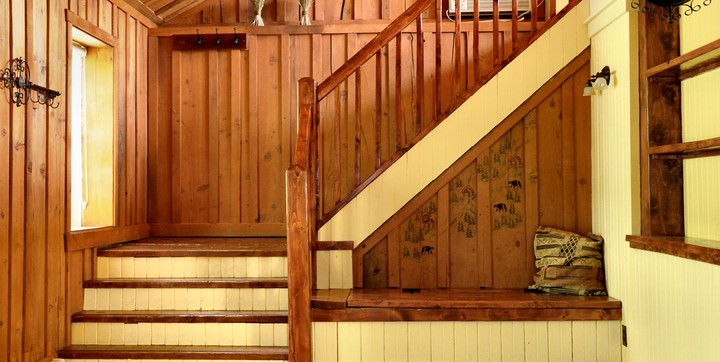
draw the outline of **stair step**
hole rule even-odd
[[[97,278],[124,278],[129,279],[166,278],[225,278],[258,277],[268,278],[275,277],[287,277],[287,256],[197,256],[185,257],[181,256],[163,257],[131,257],[127,256],[117,257],[98,256],[97,261]]]
[[[95,311],[83,311],[72,315],[72,323],[90,322],[95,323],[287,323],[287,311],[278,310],[274,311],[167,311],[160,310],[144,311],[119,311],[97,310]]]
[[[287,256],[287,245],[285,237],[279,237],[251,238],[149,238],[98,249],[97,255],[111,257],[170,257],[193,256],[224,257],[247,256]]]
[[[87,360],[110,359],[116,360],[123,359],[150,359],[205,360],[288,360],[288,349],[284,347],[243,347],[221,346],[106,346],[72,345],[58,351],[58,357],[66,359],[83,359]]]
[[[114,279],[102,279],[88,280],[83,283],[84,288],[188,288],[288,288],[288,278],[247,278],[227,278],[209,279],[203,278],[181,279],[126,279],[122,278]]]
[[[72,334],[71,343],[75,345],[147,345],[198,346],[211,345],[234,346],[274,346],[284,347],[288,346],[288,323],[209,323],[194,322],[184,323],[110,323],[82,322],[72,324]]]
[[[230,310],[287,310],[288,302],[288,290],[284,288],[158,288],[151,289],[144,288],[86,288],[84,298],[84,310],[185,310],[213,310],[217,311]]]

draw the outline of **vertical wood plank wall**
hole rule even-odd
[[[353,25],[338,24],[330,31],[320,27],[316,34],[296,34],[292,27],[269,27],[261,32],[250,29],[247,35],[248,50],[208,50],[176,51],[172,49],[171,32],[185,32],[187,28],[158,29],[150,34],[150,79],[149,158],[149,220],[154,235],[189,235],[276,234],[284,232],[285,209],[283,172],[290,164],[296,126],[296,81],[310,75],[320,82],[342,64],[384,27],[372,26],[365,30]],[[376,130],[377,109],[373,106],[356,109],[356,99],[366,100],[376,97],[376,86],[368,86],[376,81],[375,67],[368,66],[361,73],[359,84],[349,83],[330,95],[320,111],[324,116],[319,131],[323,164],[328,180],[338,180],[337,192],[330,187],[322,198],[324,211],[332,208],[341,195],[348,195],[355,186],[355,142],[359,143],[363,156],[361,176],[366,177],[375,170],[374,152],[377,144],[383,161],[393,156],[397,136],[407,141],[414,136],[414,107],[410,96],[404,104],[403,128],[408,134],[397,135],[389,117],[396,112],[394,101],[384,100],[379,111],[383,118],[382,129]],[[380,77],[383,89],[395,87],[396,67],[385,66]],[[412,50],[414,33],[409,29],[403,36],[402,46]],[[402,87],[410,93],[416,81],[404,75]],[[387,48],[379,58],[385,65],[396,50]],[[450,77],[451,64],[448,60],[442,69],[443,77]],[[444,36],[445,47],[450,48],[453,42],[453,33]],[[449,88],[444,101],[448,104],[454,100]],[[464,44],[471,40],[465,29],[461,40]],[[434,51],[434,43],[426,42],[426,52]],[[430,110],[434,97],[426,97],[426,107]],[[482,69],[490,69],[492,60],[488,58]],[[404,63],[411,72],[415,66],[409,61]],[[463,54],[462,62],[468,65],[468,54]],[[333,173],[337,164],[342,166],[339,174]],[[505,55],[509,54],[512,44],[507,44]],[[356,119],[362,119],[360,127],[356,128]],[[427,117],[425,125],[433,120]]]
[[[552,81],[540,90],[527,113],[507,118],[489,135],[482,140],[353,251],[354,286],[369,288],[473,288],[482,287],[505,288],[524,288],[531,283],[534,270],[533,237],[538,225],[555,227],[585,234],[591,231],[590,138],[590,99],[581,95],[589,70],[589,54],[585,51],[583,60],[575,61],[575,69],[563,79]]]
[[[64,236],[66,229],[66,147],[69,141],[68,120],[69,89],[67,75],[69,37],[67,33],[66,9],[118,38],[117,68],[118,96],[117,138],[125,141],[118,146],[118,211],[118,228],[146,224],[146,166],[147,54],[146,47],[148,26],[153,26],[123,1],[97,0],[0,0],[0,68],[6,68],[12,58],[21,57],[29,62],[32,82],[60,91],[59,107],[55,109],[32,103],[18,108],[8,102],[8,91],[3,89],[0,104],[0,234],[0,361],[36,361],[52,357],[58,347],[64,346],[68,341],[69,316],[82,308],[82,280],[91,277],[92,249],[66,252]]]

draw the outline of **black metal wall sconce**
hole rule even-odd
[[[30,79],[30,71],[27,62],[22,57],[11,60],[9,67],[4,69],[0,77],[2,81],[1,86],[10,90],[11,100],[18,107],[27,104],[28,100],[43,105],[47,105],[53,108],[57,108],[60,104],[55,102],[55,98],[62,94],[58,91],[33,83]],[[31,96],[33,91],[35,91],[35,97]]]
[[[583,90],[583,96],[590,96],[596,94],[596,90],[601,90],[607,88],[610,82],[610,78],[611,74],[609,66],[604,66],[601,71],[591,76],[586,83]]]

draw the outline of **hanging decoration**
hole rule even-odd
[[[631,7],[636,10],[653,17],[658,17],[667,22],[672,23],[679,20],[681,16],[689,16],[699,11],[708,6],[712,3],[712,0],[645,0],[645,4],[641,4],[640,0],[631,0]],[[654,4],[650,6],[648,3]],[[662,7],[662,10],[657,9]]]
[[[309,10],[311,3],[312,5],[313,0],[298,0],[300,5],[301,14],[300,21],[300,25],[311,25],[310,23]]]
[[[253,26],[264,26],[264,22],[261,15],[262,9],[263,9],[265,0],[252,0],[252,4],[256,14],[254,19],[252,23],[250,24]]]

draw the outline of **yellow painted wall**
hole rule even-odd
[[[606,243],[606,270],[609,294],[623,302],[623,322],[627,327],[628,347],[623,348],[623,361],[717,361],[720,357],[720,307],[720,267],[709,264],[651,252],[630,249],[625,239],[626,235],[639,232],[638,127],[637,38],[637,13],[626,10],[630,7],[622,0],[618,0],[603,6],[590,6],[599,11],[592,13],[588,24],[592,49],[591,70],[595,71],[608,64],[614,72],[610,88],[592,99],[593,125],[593,231],[604,236]],[[693,186],[685,192],[703,195],[703,188],[717,188],[717,178],[703,185]],[[688,232],[694,234],[695,224],[718,224],[716,217],[712,223],[704,222],[689,213]],[[711,133],[709,126],[699,124],[696,129],[706,137]],[[703,11],[719,11],[715,3]],[[697,167],[712,167],[707,171],[717,173],[718,165]],[[704,94],[708,89],[706,84],[699,89]],[[697,14],[687,19],[695,22]],[[713,29],[701,25],[699,29]]]

